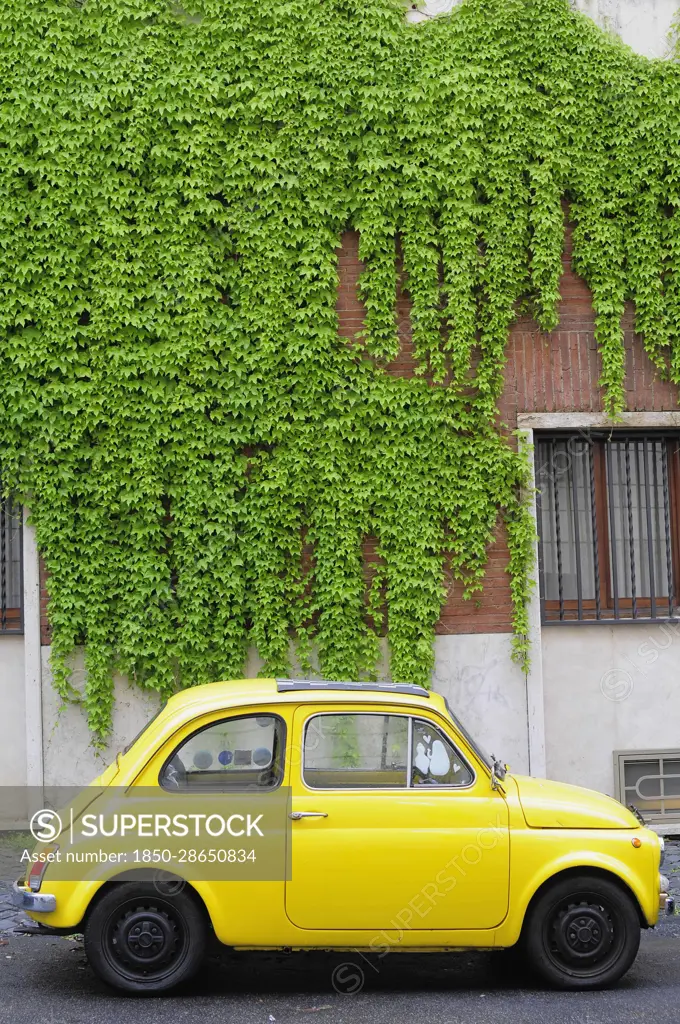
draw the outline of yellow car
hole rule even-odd
[[[234,949],[364,949],[378,956],[400,950],[516,949],[550,984],[571,990],[602,987],[618,980],[636,959],[641,929],[655,926],[660,909],[673,912],[666,881],[659,873],[664,843],[619,802],[591,790],[512,774],[482,751],[438,694],[411,685],[252,679],[203,685],[173,696],[128,748],[76,801],[54,842],[44,835],[24,881],[15,884],[15,901],[43,928],[84,933],[86,953],[95,972],[114,987],[133,992],[166,990],[195,974],[211,936]],[[103,854],[95,845],[113,832],[100,809],[114,807],[132,812],[114,816],[123,830]],[[90,865],[67,870],[63,863],[69,849],[89,850]]]

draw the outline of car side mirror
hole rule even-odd
[[[493,790],[497,790],[504,791],[502,783],[507,773],[507,766],[492,754],[492,765],[491,784]]]

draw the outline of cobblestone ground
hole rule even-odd
[[[14,881],[22,875],[25,869],[20,860],[21,854],[27,846],[30,850],[35,844],[30,834],[18,832],[5,832],[0,834],[0,935],[13,932],[16,927],[29,923],[28,917],[11,905],[11,887]]]
[[[12,933],[16,927],[30,923],[27,917],[12,906],[11,899],[11,887],[13,882],[24,873],[20,860],[21,852],[27,847],[32,849],[33,843],[30,835],[17,832],[0,833],[0,936]],[[675,897],[678,904],[674,925],[680,926],[680,839],[666,839],[666,859],[662,870],[669,879],[671,892]]]
[[[680,914],[680,838],[676,839],[666,839],[666,854],[662,872],[669,878],[671,894],[675,897],[678,907],[675,914]]]

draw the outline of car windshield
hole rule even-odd
[[[486,752],[486,750],[475,740],[465,726],[453,711],[446,697],[444,700],[446,708],[452,720],[459,731],[465,739],[471,748],[478,756],[489,768],[493,769],[494,765],[494,758]]]

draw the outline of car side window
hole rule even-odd
[[[446,735],[431,722],[423,719],[413,719],[413,727],[410,786],[417,787],[424,785],[453,787],[451,786],[467,787],[475,780],[472,770],[455,749]]]
[[[280,785],[283,773],[284,725],[281,719],[272,715],[249,715],[220,720],[198,730],[179,744],[165,763],[160,774],[159,783],[166,790],[199,792],[262,789],[273,789]]]
[[[382,714],[322,714],[314,716],[306,725],[304,736],[303,777],[306,785],[314,789],[341,788],[401,788],[407,786],[408,741],[409,719],[405,716]]]

